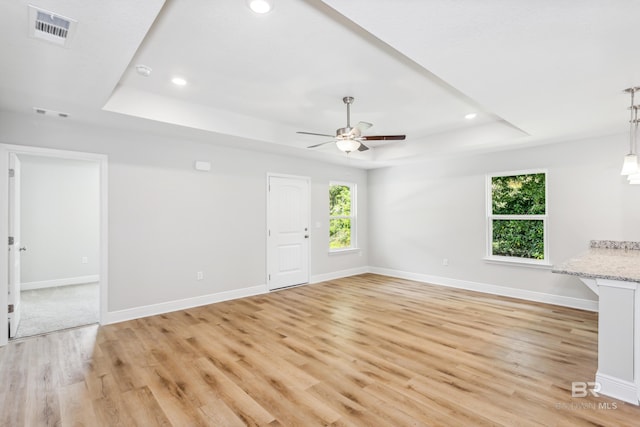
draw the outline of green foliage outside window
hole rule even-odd
[[[537,174],[529,174],[510,176],[502,176],[492,177],[492,213],[495,215],[544,215],[546,207],[545,194],[545,173],[539,173]]]
[[[330,245],[330,249],[338,249],[351,247],[351,229],[352,225],[351,210],[351,188],[346,185],[331,185],[329,190],[330,200],[330,219],[329,223]]]
[[[542,220],[493,220],[493,232],[492,251],[493,255],[506,256],[544,260],[544,228]]]
[[[499,219],[492,219],[492,255],[527,258],[540,260],[544,259],[544,221],[540,219],[512,219],[508,216],[515,215],[522,216],[546,214],[545,173],[540,173],[509,176],[497,176],[491,178],[492,215],[502,215],[506,216]]]
[[[351,219],[330,219],[330,249],[336,249],[347,248],[351,247]]]

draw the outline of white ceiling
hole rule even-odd
[[[69,120],[190,137],[341,163],[347,157],[331,144],[310,151],[305,147],[327,139],[296,134],[296,130],[332,134],[347,123],[343,96],[355,96],[351,122],[366,121],[375,124],[366,134],[407,134],[407,141],[372,144],[373,150],[349,155],[352,166],[369,167],[471,151],[505,149],[595,135],[623,133],[626,128],[628,96],[621,89],[640,84],[640,56],[635,51],[635,22],[640,13],[638,0],[483,0],[349,0],[275,0],[275,9],[265,16],[252,13],[244,0],[148,0],[142,1],[22,0],[0,3],[4,23],[0,28],[0,76],[0,109],[31,114],[34,106],[69,113],[69,119],[42,116],[41,120]],[[77,20],[77,30],[66,49],[28,36],[28,3]],[[150,77],[141,77],[134,69],[138,63],[153,68]],[[175,76],[185,77],[189,84],[180,88],[169,81]],[[479,114],[473,121],[462,118],[471,111]]]

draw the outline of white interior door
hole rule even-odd
[[[267,250],[268,286],[271,290],[309,282],[309,178],[302,177],[268,176],[268,215]]]
[[[8,316],[9,322],[9,338],[15,337],[20,321],[20,286],[21,282],[20,273],[20,255],[21,251],[20,238],[20,162],[16,154],[10,153],[9,158],[9,165],[10,169],[9,176],[9,239],[8,298],[9,312]]]

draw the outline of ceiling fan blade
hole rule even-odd
[[[358,149],[356,150],[359,151],[360,151],[360,152],[369,150],[369,147],[365,146],[364,144],[360,143],[360,145]]]
[[[359,138],[361,136],[362,132],[363,131],[371,127],[373,125],[370,123],[361,121],[354,127],[351,130],[348,134],[348,136]]]
[[[369,136],[362,136],[361,139],[367,141],[374,141],[381,140],[385,141],[390,140],[405,140],[406,136],[407,135],[371,135]]]
[[[335,143],[335,140],[330,140],[332,141],[327,141],[320,143],[309,146],[306,148],[314,148],[331,143]]]
[[[311,135],[316,136],[320,136],[333,138],[336,136],[334,135],[324,134],[308,132],[300,131],[295,132],[298,134]]]
[[[355,126],[362,131],[366,130],[373,126],[373,124],[366,122],[361,121]]]

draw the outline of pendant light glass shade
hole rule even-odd
[[[360,146],[360,142],[352,139],[341,139],[336,142],[337,147],[342,151],[348,153],[357,150]]]
[[[635,185],[640,185],[640,172],[634,174],[628,175],[628,180],[630,184]]]
[[[638,158],[636,154],[627,154],[624,158],[623,166],[622,168],[621,175],[629,175],[638,173],[640,171],[638,167]]]

